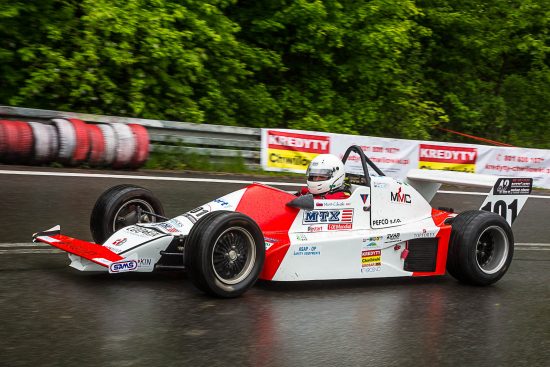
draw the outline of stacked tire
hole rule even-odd
[[[0,162],[5,163],[28,164],[45,164],[55,162],[65,165],[74,166],[86,164],[92,167],[130,168],[135,169],[140,167],[147,161],[149,149],[149,136],[146,128],[140,125],[115,123],[103,124],[87,124],[80,119],[53,119],[49,123],[0,120]]]
[[[31,161],[33,150],[34,140],[32,127],[27,122],[19,121],[0,120],[0,159],[3,161],[11,161],[11,162],[23,164]]]

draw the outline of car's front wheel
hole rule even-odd
[[[263,235],[257,224],[249,217],[241,213],[222,211],[216,211],[204,216],[193,227],[186,240],[184,255],[189,277],[195,286],[206,293],[226,298],[237,297],[249,289],[256,281],[262,269],[265,257],[265,245]]]
[[[98,198],[92,211],[90,222],[91,233],[95,243],[102,244],[115,232],[123,228],[141,222],[156,222],[156,217],[152,213],[157,215],[164,216],[164,211],[161,202],[154,196],[152,192],[144,188],[133,185],[119,185],[111,188],[106,191]]]

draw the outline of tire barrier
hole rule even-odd
[[[136,124],[127,124],[131,129],[135,139],[136,143],[136,147],[134,155],[130,163],[130,167],[137,168],[143,165],[146,161],[148,159],[150,146],[149,141],[149,135],[146,128],[144,126]]]
[[[149,151],[150,139],[146,128],[137,124],[112,123],[104,124],[88,124],[81,120],[72,118],[68,119],[56,118],[46,122],[28,122],[9,120],[0,120],[0,163],[33,164],[45,164],[56,162],[66,165],[88,165],[94,167],[131,168],[135,169],[141,167],[147,160]]]
[[[115,133],[113,129],[110,125],[103,124],[98,125],[102,133],[104,139],[105,147],[105,151],[103,159],[104,159],[104,164],[108,165],[112,165],[115,158],[116,152],[116,138]]]
[[[113,129],[115,133],[116,147],[116,152],[114,160],[112,164],[113,168],[119,168],[129,166],[133,157],[136,146],[133,133],[130,127],[123,124],[111,123],[110,125]]]
[[[36,122],[29,122],[34,138],[34,149],[33,162],[39,164],[53,161],[57,155],[57,133],[54,127],[52,126]]]
[[[99,166],[103,164],[105,155],[105,140],[102,132],[100,128],[96,125],[87,125],[90,141],[90,148],[88,157],[88,161],[90,165],[95,166]]]

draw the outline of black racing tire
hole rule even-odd
[[[138,222],[137,208],[139,207],[143,210],[164,216],[164,210],[160,201],[154,196],[152,192],[139,186],[124,184],[112,187],[104,192],[97,200],[91,214],[90,223],[91,233],[95,243],[102,244],[115,232],[123,228],[134,224]],[[142,214],[139,222],[157,222],[156,218],[150,215]]]
[[[513,257],[514,249],[514,238],[510,226],[502,216],[491,212],[476,210],[461,213],[453,219],[447,262],[447,271],[455,278],[461,282],[473,285],[485,286],[495,283],[507,272]]]
[[[224,298],[233,298],[241,295],[254,285],[263,267],[265,256],[265,244],[263,235],[257,224],[249,217],[243,213],[224,211],[216,211],[206,215],[198,220],[191,230],[185,244],[184,257],[189,278],[197,288],[208,294]]]

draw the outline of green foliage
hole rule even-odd
[[[502,0],[486,1],[462,0],[454,1],[436,0],[422,0],[419,5],[426,9],[422,24],[432,30],[434,36],[430,38],[425,48],[428,56],[425,71],[433,87],[429,98],[439,103],[449,117],[449,122],[446,127],[468,133],[523,146],[550,148],[550,83],[549,57],[550,43],[549,23],[550,19],[550,3],[546,0]],[[436,134],[435,138],[446,138]]]
[[[362,0],[275,0],[265,1],[243,0],[43,0],[36,2],[17,0],[0,0],[0,103],[20,106],[161,119],[259,127],[283,127],[402,138],[458,140],[434,128],[440,126],[518,145],[550,148],[550,104],[549,35],[550,5],[547,0]]]

